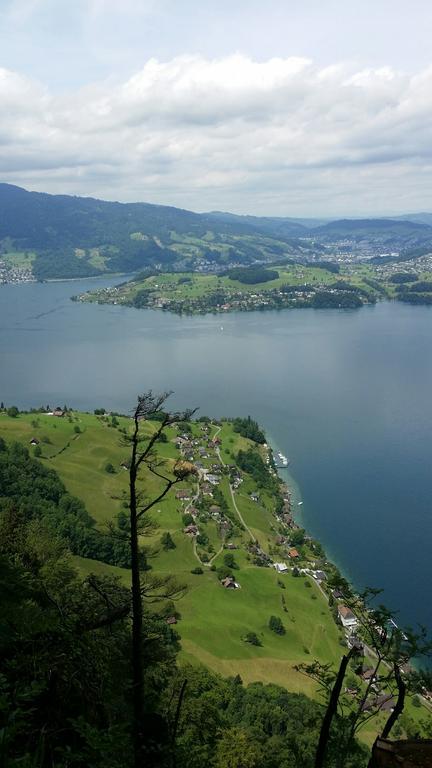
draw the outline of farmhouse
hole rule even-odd
[[[40,441],[37,438],[33,437],[30,441],[30,445],[31,445],[35,446],[39,444]]]
[[[178,491],[177,491],[175,495],[176,499],[183,500],[189,500],[190,498],[190,491],[186,489],[182,489]]]
[[[222,586],[226,589],[236,589],[240,588],[240,586],[234,579],[234,577],[227,577],[221,581]]]
[[[300,553],[298,552],[296,548],[293,548],[288,551],[288,555],[291,559],[295,559],[300,558]]]
[[[183,531],[188,535],[193,536],[197,536],[199,533],[198,527],[194,524],[190,524],[184,528]]]
[[[288,570],[288,566],[285,563],[281,562],[277,562],[273,564],[275,568],[278,573],[287,573],[289,569]]]

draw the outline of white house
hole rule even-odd
[[[278,573],[286,573],[289,571],[288,566],[284,563],[277,562],[273,564],[275,568]]]
[[[350,629],[354,629],[357,625],[357,620],[355,616],[349,608],[343,605],[338,605],[338,614],[344,628]]]

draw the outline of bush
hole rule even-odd
[[[224,554],[223,561],[225,566],[232,569],[238,569],[239,567],[235,560],[234,555],[230,552]]]
[[[244,637],[244,641],[254,646],[261,646],[262,644],[261,640],[258,637],[256,633],[252,632],[248,632]]]
[[[104,468],[106,473],[113,474],[115,473],[115,469],[112,463],[111,462],[107,462]]]
[[[16,418],[18,416],[19,412],[18,408],[16,406],[12,406],[7,409],[7,415],[12,418]]]
[[[198,575],[204,574],[202,573],[204,572],[203,570],[199,565],[191,570],[191,574]]]
[[[38,458],[42,456],[42,451],[40,445],[36,445],[34,449],[34,455],[37,459]]]
[[[75,425],[74,427],[74,431],[76,434],[80,434],[81,433],[81,429],[79,425]]]
[[[280,635],[284,635],[286,632],[285,628],[280,618],[273,615],[272,615],[269,620],[269,628],[275,633]]]

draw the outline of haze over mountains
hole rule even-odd
[[[311,261],[334,256],[350,248],[363,250],[367,258],[379,256],[381,251],[404,251],[414,248],[432,247],[432,214],[415,214],[386,219],[350,219],[329,221],[299,218],[242,216],[218,211],[201,214],[173,207],[141,203],[127,203],[111,202],[90,198],[30,192],[14,185],[0,184],[0,254],[3,259],[9,254],[31,253],[33,274],[39,279],[62,277],[81,277],[116,272],[130,272],[147,268],[190,269],[204,271],[218,271],[232,264],[273,263],[288,258]]]

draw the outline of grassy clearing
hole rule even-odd
[[[1,255],[0,260],[4,262],[7,266],[12,267],[23,268],[31,270],[34,261],[37,255],[33,252],[29,252],[11,251]]]

